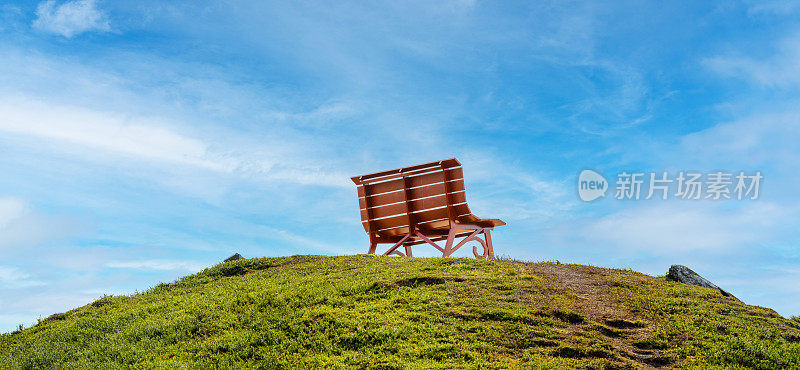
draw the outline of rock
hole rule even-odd
[[[722,289],[701,276],[686,266],[680,265],[672,265],[669,270],[667,276],[669,279],[687,284],[700,286],[717,290],[724,296],[731,297],[737,299],[733,295]]]
[[[243,259],[243,257],[238,253],[237,253],[233,255],[224,260],[223,262],[228,262]]]

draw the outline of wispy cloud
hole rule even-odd
[[[0,266],[0,289],[15,289],[46,285],[44,282],[31,279],[31,275],[15,267]]]
[[[0,230],[5,227],[11,222],[23,216],[27,211],[26,203],[20,199],[6,196],[7,197],[0,197]]]
[[[800,59],[800,33],[795,35],[783,38],[776,44],[776,49],[772,55],[766,58],[758,58],[750,56],[743,50],[737,54],[721,55],[704,59],[703,63],[710,69],[722,76],[742,79],[763,87],[778,87],[782,88],[793,87],[800,87],[800,63],[796,62]]]
[[[562,216],[576,204],[576,198],[572,192],[573,184],[557,179],[549,178],[542,174],[531,171],[519,166],[496,160],[496,156],[489,153],[471,152],[462,161],[465,167],[465,176],[468,188],[476,184],[476,189],[471,189],[467,192],[471,210],[480,217],[500,218],[506,221],[524,222],[534,224],[542,224]]]
[[[248,148],[226,147],[224,138],[215,140],[214,144],[182,133],[173,127],[179,126],[159,117],[145,117],[65,105],[18,97],[6,97],[0,104],[0,132],[27,136],[90,149],[86,154],[91,156],[93,160],[118,160],[126,158],[141,161],[153,161],[254,178],[298,183],[304,185],[315,185],[341,187],[349,186],[346,175],[325,170],[313,164],[295,160],[280,161],[287,156],[281,152],[248,152]],[[97,149],[120,157],[96,156]],[[236,142],[237,138],[229,137],[229,141]]]
[[[142,261],[114,261],[106,263],[105,266],[109,268],[122,269],[150,270],[165,271],[179,271],[196,272],[208,267],[200,263],[192,261],[159,260],[158,260],[146,260]]]
[[[102,11],[97,8],[97,0],[75,0],[65,2],[59,5],[55,0],[47,0],[39,4],[36,11],[37,18],[33,23],[33,27],[43,31],[64,36],[64,37],[69,38],[79,34],[91,31],[102,32],[107,32],[111,30],[108,18]]]
[[[794,0],[768,0],[764,1],[746,1],[746,4],[750,5],[747,10],[747,14],[754,17],[755,16],[774,15],[783,16],[791,15],[800,10],[800,1]]]
[[[800,153],[797,149],[797,143],[800,139],[800,109],[787,109],[767,113],[751,115],[727,122],[723,122],[704,130],[687,135],[682,139],[680,147],[684,155],[690,155],[701,161],[730,165],[749,166],[767,166],[781,170],[771,174],[771,176],[791,176],[795,175],[784,171],[800,169]]]
[[[775,228],[791,211],[777,205],[763,202],[757,202],[733,209],[725,209],[713,206],[689,205],[684,203],[646,205],[630,208],[601,218],[591,222],[575,234],[581,236],[587,245],[596,245],[598,242],[616,246],[626,253],[633,251],[644,251],[656,255],[674,255],[695,250],[725,250],[732,251],[758,243],[766,243],[775,236]]]
[[[265,232],[264,237],[272,239],[285,241],[298,247],[312,249],[316,251],[331,254],[343,254],[352,253],[353,251],[352,247],[339,246],[324,242],[307,236],[294,233],[289,231],[268,226],[259,226]]]
[[[140,117],[127,117],[122,115],[67,106],[61,106],[28,99],[4,99],[0,104],[0,131],[46,138],[147,159],[172,162],[219,171],[230,171],[235,164],[222,158],[214,158],[207,145],[201,141],[177,133],[165,127],[152,124],[154,120]]]
[[[2,196],[0,200],[0,250],[6,253],[11,249],[18,251],[28,247],[48,241],[64,238],[81,229],[80,223],[75,220],[43,213],[36,210],[24,200],[16,197]]]

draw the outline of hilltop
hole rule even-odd
[[[136,295],[106,297],[66,313],[55,314],[22,331],[0,335],[0,366],[15,368],[161,367],[364,368],[425,368],[592,367],[602,368],[685,367],[714,365],[771,368],[800,367],[800,320],[783,318],[771,309],[747,305],[716,290],[681,284],[631,271],[569,264],[459,259],[376,257],[361,255],[336,257],[306,256],[248,259],[226,262],[171,283],[164,283]]]

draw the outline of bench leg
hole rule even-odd
[[[482,229],[482,233],[484,234],[484,241],[477,237],[472,238],[481,244],[484,250],[482,255],[477,253],[477,247],[473,246],[473,253],[477,259],[482,259],[487,258],[491,259],[495,259],[493,251],[491,236],[491,229]]]
[[[450,256],[453,252],[452,247],[453,249],[453,244],[456,233],[456,229],[455,228],[451,228],[448,233],[448,237],[443,253],[442,257],[445,258]]]
[[[478,242],[483,247],[483,253],[479,254],[477,246],[473,246],[473,253],[477,259],[482,259],[486,258],[495,259],[491,235],[491,229],[487,228],[474,230],[474,232],[467,236],[456,245],[454,245],[456,235],[458,230],[452,227],[449,231],[447,240],[443,249],[434,243],[428,240],[426,241],[441,251],[443,258],[449,257],[462,246],[470,241]],[[412,246],[407,244],[406,240],[412,235],[409,233],[392,247],[383,254],[390,255],[392,254],[402,256],[413,257]],[[377,246],[376,242],[370,244],[368,254],[375,254]],[[402,245],[404,247],[405,253],[396,250]],[[424,240],[429,239],[423,235],[419,236]],[[483,239],[480,238],[480,234],[483,234]]]
[[[487,244],[488,250],[488,257],[491,259],[495,259],[495,256],[493,250],[493,246],[491,236],[491,229],[485,229],[484,233]]]
[[[468,242],[472,240],[476,240],[483,244],[483,241],[476,237],[481,231],[481,229],[475,229],[472,233],[462,239],[459,243],[454,246],[453,245],[449,251],[448,256],[455,252],[457,250],[462,246]]]
[[[408,234],[390,248],[383,254],[385,255],[396,254],[400,255],[404,255],[402,252],[396,251],[400,245],[405,245],[407,240],[411,237],[412,233],[408,233]]]
[[[476,258],[481,259],[487,258],[491,259],[495,258],[492,244],[490,228],[475,229],[472,233],[464,237],[460,242],[455,245],[453,245],[456,233],[458,229],[452,227],[448,235],[448,239],[443,252],[443,257],[448,257],[465,244],[471,241],[474,241],[478,243],[482,246],[483,251],[480,255],[476,246],[473,247],[473,253]],[[483,234],[483,239],[480,238],[480,234]]]

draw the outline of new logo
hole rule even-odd
[[[578,193],[581,200],[588,202],[604,196],[608,188],[608,182],[602,175],[592,170],[587,169],[580,172],[578,179]]]

